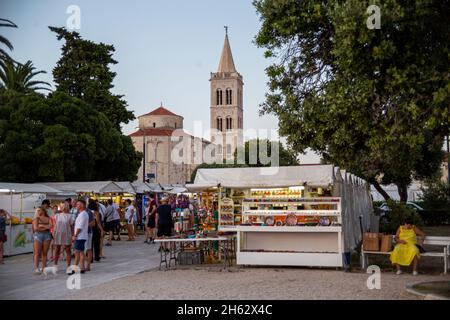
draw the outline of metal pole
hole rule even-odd
[[[154,160],[155,162],[155,174],[154,172],[155,179],[155,183],[157,183],[157,155],[158,141],[156,141],[155,146],[155,154],[154,152],[155,156]]]
[[[12,228],[12,219],[11,219],[13,215],[13,192],[11,189],[10,192],[11,204],[10,202],[11,207],[10,216],[11,214],[10,223],[10,228]]]
[[[146,139],[145,130],[140,129],[143,131],[143,182],[145,183],[145,174],[146,158]]]
[[[450,135],[448,133],[447,138],[447,170],[447,174],[448,174],[447,178],[447,182],[449,190],[449,200],[450,198],[450,146],[449,139]]]
[[[21,193],[20,206],[20,219],[22,222],[23,214],[23,192]]]

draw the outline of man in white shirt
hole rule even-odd
[[[78,200],[76,206],[79,213],[75,221],[74,234],[72,240],[75,244],[74,249],[75,247],[75,264],[78,268],[81,264],[81,273],[85,273],[85,258],[84,253],[86,241],[88,240],[88,236],[89,218],[88,214],[86,210],[86,202],[83,200]]]
[[[113,236],[112,240],[117,240],[120,241],[120,227],[121,229],[120,222],[121,217],[120,214],[120,207],[117,203],[113,203],[112,205],[114,210],[113,222],[114,226],[114,230],[113,234],[117,234],[117,239],[115,239]]]
[[[125,218],[127,222],[128,236],[128,241],[133,241],[135,240],[134,233],[134,225],[136,209],[135,208],[131,203],[131,200],[127,199],[126,202],[127,206],[126,209]]]

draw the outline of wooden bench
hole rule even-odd
[[[438,246],[443,247],[443,252],[432,251],[428,251],[419,255],[422,257],[442,257],[444,260],[444,274],[446,274],[449,268],[450,262],[450,237],[426,236],[423,242],[424,245]],[[365,251],[362,245],[361,252],[361,260],[362,268],[365,269],[368,265],[368,256],[372,254],[390,255],[392,252],[370,251]],[[393,236],[393,242],[395,246],[395,236]]]

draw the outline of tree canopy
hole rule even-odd
[[[409,1],[392,0],[384,1],[336,0],[329,1],[307,0],[278,1],[274,0],[255,0],[254,4],[263,24],[256,38],[257,45],[266,49],[265,55],[274,63],[266,69],[269,79],[269,92],[261,108],[261,113],[274,113],[279,119],[280,134],[287,137],[288,144],[297,152],[302,152],[309,147],[325,159],[367,179],[380,191],[380,184],[396,183],[402,202],[407,200],[407,187],[413,178],[422,179],[438,171],[442,156],[443,137],[449,132],[450,76],[450,2],[437,0]],[[381,29],[370,29],[365,25],[368,18],[367,7],[372,4],[378,4],[381,14]]]
[[[132,111],[126,109],[127,104],[122,95],[118,95],[112,94],[110,90],[114,87],[113,83],[116,73],[110,70],[110,66],[118,63],[112,57],[115,50],[114,46],[101,43],[95,43],[91,41],[82,39],[78,32],[69,32],[65,28],[49,27],[51,31],[56,32],[58,40],[66,41],[62,47],[62,56],[53,70],[53,74],[56,85],[56,90],[81,99],[94,107],[97,111],[101,112],[107,116],[116,128],[120,130],[121,123],[127,123],[135,118]]]
[[[291,150],[286,148],[281,142],[275,141],[271,141],[268,139],[258,139],[260,138],[251,140],[245,142],[244,146],[239,148],[235,151],[234,156],[234,162],[238,164],[238,153],[244,151],[243,154],[245,154],[245,162],[246,166],[253,167],[257,167],[272,166],[276,164],[272,163],[267,163],[267,161],[271,159],[272,155],[272,148],[277,149],[278,157],[277,161],[279,166],[291,166],[298,165],[299,163],[296,156],[296,153]],[[267,159],[261,159],[260,152],[261,152],[263,157],[267,157]],[[255,153],[252,157],[251,153]],[[274,158],[277,154],[273,154]]]
[[[46,97],[36,93],[24,94],[10,90],[6,90],[0,94],[0,180],[7,181],[33,182],[44,181],[78,181],[101,180],[135,180],[137,171],[140,165],[141,155],[135,152],[130,138],[122,135],[112,124],[103,113],[93,110],[91,106],[79,99],[60,92],[56,92]]]

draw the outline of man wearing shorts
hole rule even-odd
[[[104,230],[108,233],[108,241],[105,246],[110,246],[112,245],[112,241],[113,233],[117,227],[115,223],[119,223],[119,220],[114,220],[114,212],[115,210],[113,206],[113,202],[110,198],[107,203],[107,207],[106,207],[104,220],[105,224]]]
[[[155,233],[156,223],[155,219],[157,206],[154,195],[150,193],[149,197],[149,201],[146,210],[146,240],[143,242],[150,244],[150,243],[154,243],[154,240],[156,237]]]
[[[85,260],[84,255],[85,249],[85,245],[88,238],[89,217],[86,211],[86,202],[83,200],[78,200],[76,206],[79,213],[76,219],[75,223],[74,234],[71,240],[75,243],[74,247],[75,251],[75,264],[78,268],[81,264],[81,273],[85,273],[85,266],[84,264]]]
[[[171,236],[172,232],[173,221],[172,220],[172,208],[168,203],[168,202],[167,198],[163,198],[161,201],[161,205],[157,208],[156,215],[157,234],[158,237],[166,237]],[[164,245],[165,250],[168,251],[168,248]]]
[[[112,240],[117,240],[119,241],[121,240],[120,235],[120,231],[121,227],[120,223],[121,217],[120,210],[121,210],[119,205],[117,203],[113,203],[112,206],[114,210],[113,219],[115,228],[113,231],[113,235],[116,234],[117,234],[117,239],[115,239],[113,236]]]

